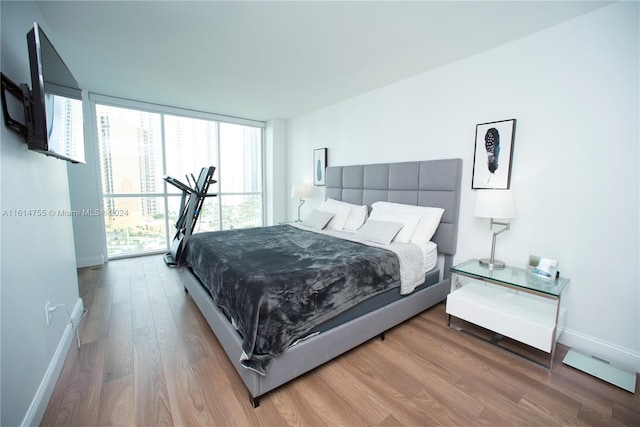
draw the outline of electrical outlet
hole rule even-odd
[[[50,306],[50,302],[46,302],[45,306],[46,326],[49,327],[50,325],[50,311],[51,313]]]

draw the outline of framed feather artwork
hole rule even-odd
[[[321,148],[313,150],[313,173],[314,179],[313,181],[315,186],[325,186],[325,170],[327,166],[327,148]]]
[[[472,189],[509,189],[514,145],[516,119],[505,120],[486,123],[476,125],[475,146],[472,180]]]

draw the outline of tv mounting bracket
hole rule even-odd
[[[32,107],[31,94],[27,84],[22,84],[18,85],[8,78],[4,73],[1,73],[1,100],[5,125],[16,132],[22,134],[26,139],[33,130],[32,121]],[[23,105],[24,119],[24,123],[11,116],[9,110],[7,100],[7,92],[15,97]]]

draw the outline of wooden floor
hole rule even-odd
[[[264,396],[259,407],[252,409],[247,391],[195,305],[179,283],[176,270],[167,267],[160,256],[111,261],[103,267],[79,269],[80,294],[89,313],[80,326],[82,345],[79,350],[73,345],[42,422],[43,426],[88,426],[105,425],[248,426],[335,425],[340,426],[517,425],[549,426],[560,425],[617,425],[640,426],[640,393],[632,394],[560,363],[567,349],[560,346],[552,372],[548,372],[499,349],[447,327],[444,303],[387,332],[385,340],[375,339]]]

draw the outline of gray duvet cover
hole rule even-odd
[[[314,327],[372,296],[391,288],[400,286],[400,271],[398,257],[390,251],[300,229],[286,225],[257,228],[200,233],[191,236],[185,249],[186,262],[208,291],[214,301],[231,321],[240,334],[244,353],[242,365],[264,375],[272,359],[286,350],[293,342],[307,334]]]

